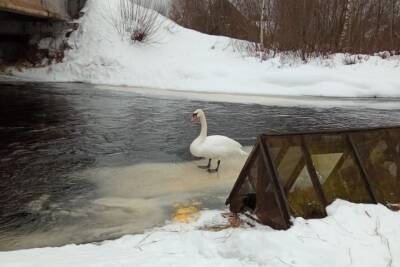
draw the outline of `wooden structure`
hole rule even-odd
[[[43,19],[58,20],[67,20],[71,18],[75,18],[78,16],[79,12],[84,5],[87,0],[0,0],[0,11],[19,14],[30,17],[34,17]]]
[[[78,18],[86,0],[0,0],[0,64],[12,64],[21,60],[26,60],[30,62],[40,61],[40,55],[30,41],[32,39],[38,40],[43,38],[59,36],[72,32],[78,26],[71,19]]]
[[[0,10],[18,14],[41,18],[47,18],[61,20],[68,18],[68,13],[67,7],[68,1],[64,0],[54,0],[50,1],[34,0],[0,0]]]
[[[388,128],[342,131],[316,132],[296,134],[265,134],[260,136],[253,150],[243,168],[226,202],[233,213],[246,212],[255,215],[260,222],[276,229],[288,229],[291,224],[290,217],[319,218],[326,216],[326,206],[338,198],[357,203],[381,203],[389,207],[400,203],[400,127]]]

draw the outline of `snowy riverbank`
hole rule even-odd
[[[353,204],[338,200],[328,208],[329,217],[318,220],[305,220],[300,218],[294,219],[294,226],[286,231],[275,231],[268,227],[259,225],[252,227],[229,228],[221,231],[206,231],[203,227],[227,224],[226,219],[222,217],[220,211],[203,211],[197,221],[189,224],[171,223],[143,234],[126,236],[114,241],[107,241],[99,244],[71,245],[58,248],[35,249],[0,253],[1,267],[21,267],[48,266],[55,267],[78,266],[82,267],[121,266],[266,266],[274,267],[295,266],[343,267],[348,266],[372,267],[400,267],[400,213],[391,211],[380,205]]]
[[[328,59],[315,59],[305,65],[287,57],[276,57],[260,63],[258,59],[244,57],[239,52],[234,52],[229,38],[208,35],[183,28],[163,17],[158,18],[162,26],[153,43],[147,44],[131,44],[127,41],[123,41],[108,21],[117,7],[108,5],[106,0],[89,0],[86,7],[86,13],[80,20],[80,29],[71,35],[69,42],[72,49],[67,52],[64,62],[47,67],[12,71],[15,76],[44,81],[72,81],[114,85],[124,85],[166,89],[227,93],[283,95],[341,96],[346,97],[400,97],[400,57],[393,57],[384,60],[377,56],[365,57],[356,64],[346,65],[344,55],[335,55]]]

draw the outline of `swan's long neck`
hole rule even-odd
[[[207,122],[205,117],[204,115],[200,118],[201,128],[200,134],[198,138],[203,139],[205,139],[207,136]]]

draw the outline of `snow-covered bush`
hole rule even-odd
[[[122,38],[128,39],[134,43],[137,42],[148,42],[153,40],[155,34],[160,28],[161,24],[158,18],[161,14],[166,14],[166,7],[163,0],[118,0],[118,9],[111,17],[111,21],[112,25]],[[114,3],[114,0],[110,1]]]
[[[368,60],[369,57],[366,55],[362,55],[358,54],[354,55],[347,53],[345,53],[343,59],[343,64],[346,65],[350,65],[359,64],[364,62]]]
[[[373,55],[381,57],[382,59],[386,59],[392,56],[392,54],[395,55],[395,51],[392,52],[394,53],[392,53],[388,51],[383,51],[376,53]]]

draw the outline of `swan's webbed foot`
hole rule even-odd
[[[211,164],[211,159],[209,159],[208,164],[205,166],[198,166],[198,168],[203,169],[208,169],[209,171]]]
[[[208,168],[208,172],[211,173],[219,172],[218,171],[220,166],[220,162],[222,161],[218,160],[218,163],[217,168],[213,169]]]
[[[209,169],[209,167],[207,166],[197,166],[198,168],[203,169]]]

